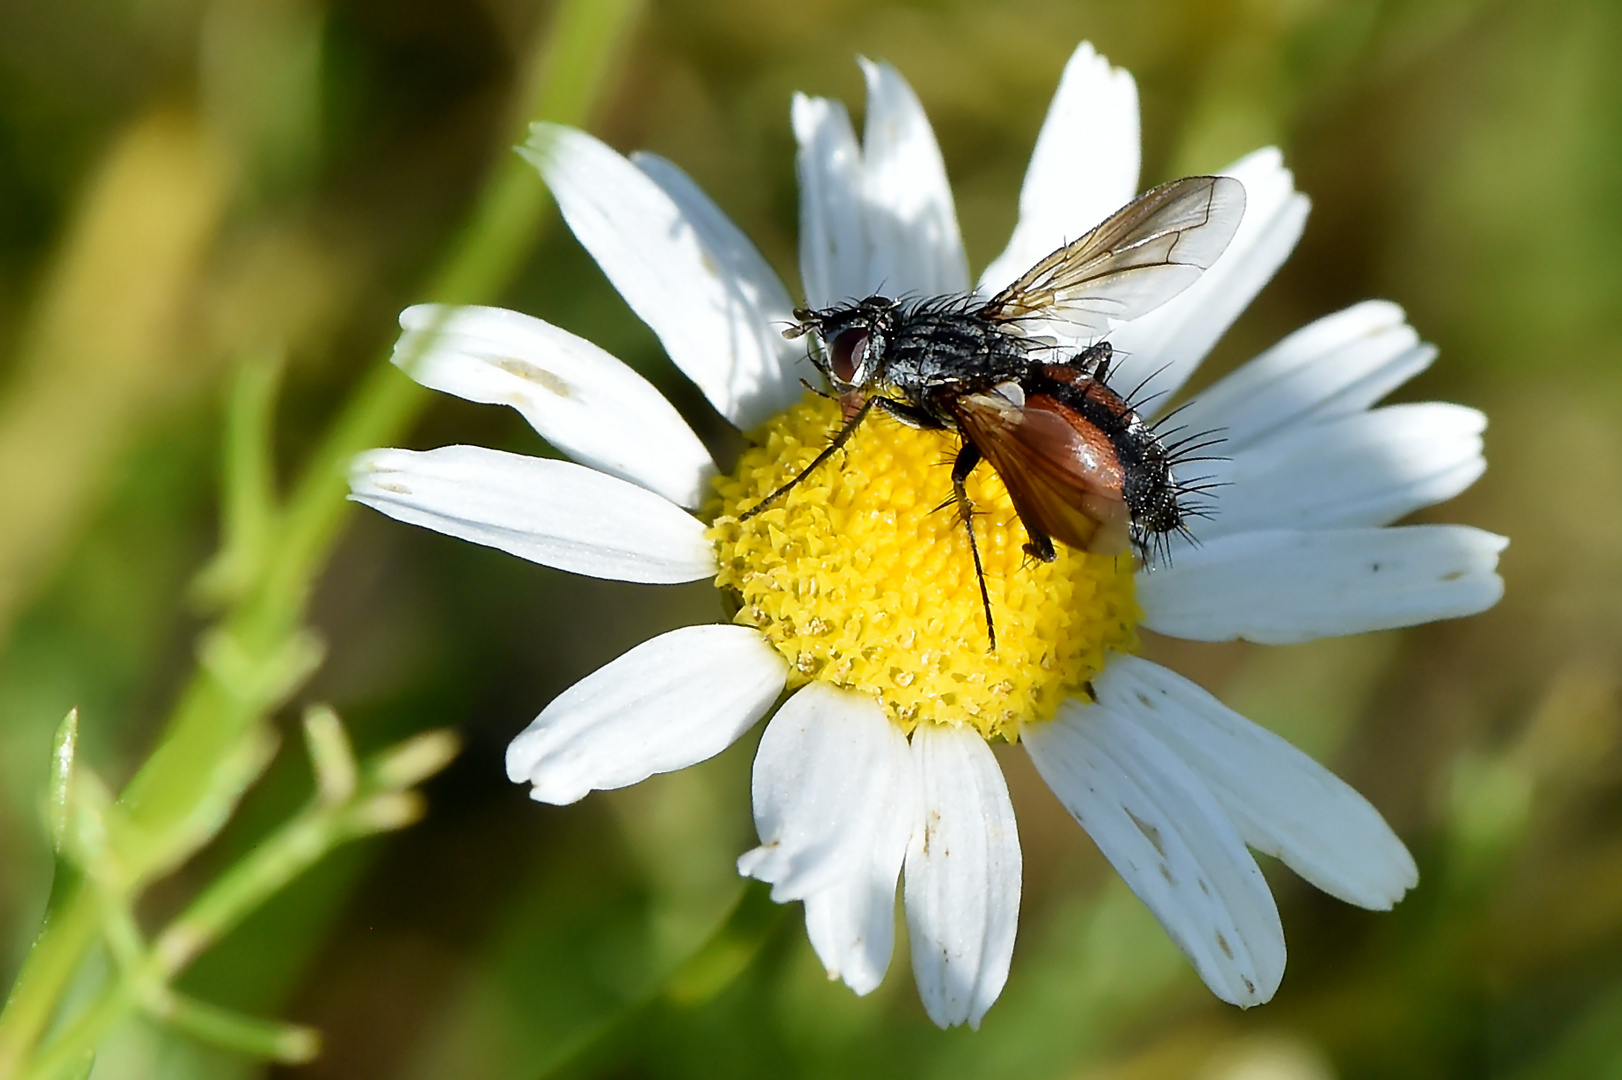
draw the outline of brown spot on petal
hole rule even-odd
[[[566,398],[574,396],[575,389],[570,383],[555,374],[529,362],[514,358],[496,358],[493,362],[500,369],[539,386],[560,397]]]
[[[932,809],[926,817],[923,833],[922,848],[922,854],[929,855],[935,832],[939,825],[940,815],[938,811]]]
[[[1134,824],[1161,856],[1165,857],[1166,853],[1163,842],[1158,828],[1141,819],[1130,810],[1126,808],[1125,812]]]

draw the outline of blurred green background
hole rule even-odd
[[[560,689],[655,631],[718,617],[710,587],[650,588],[577,579],[369,515],[355,514],[312,602],[329,660],[298,701],[331,700],[368,748],[434,725],[459,727],[468,749],[429,789],[431,815],[409,831],[340,852],[202,960],[183,985],[210,999],[319,1026],[326,1053],[288,1076],[363,1078],[878,1076],[1321,1080],[1330,1077],[1622,1078],[1622,65],[1622,5],[1613,0],[916,1],[652,0],[619,44],[591,127],[619,149],[655,149],[690,171],[794,282],[796,196],[787,105],[794,89],[842,98],[861,115],[860,54],[892,61],[917,88],[941,141],[973,265],[1001,250],[1028,154],[1065,59],[1082,38],[1136,75],[1144,105],[1145,183],[1218,167],[1258,145],[1278,143],[1315,206],[1301,247],[1200,374],[1204,383],[1304,322],[1370,296],[1397,300],[1442,357],[1402,398],[1459,400],[1489,413],[1487,477],[1426,520],[1469,522],[1508,535],[1505,600],[1484,617],[1285,649],[1150,643],[1150,650],[1339,770],[1386,814],[1420,859],[1421,886],[1389,916],[1339,905],[1270,863],[1291,953],[1277,1000],[1245,1014],[1214,1001],[1016,752],[1001,752],[1020,820],[1027,879],[1009,987],[979,1032],[938,1032],[923,1015],[901,950],[883,987],[865,1000],[824,979],[793,907],[762,939],[680,993],[631,1009],[724,920],[742,888],[731,861],[752,842],[747,780],[754,736],[704,766],[560,809],[533,804],[502,776],[503,745]],[[291,476],[411,304],[493,168],[515,139],[514,102],[552,7],[518,0],[7,0],[0,8],[0,954],[9,981],[38,926],[52,868],[39,817],[52,729],[71,705],[82,709],[84,756],[117,783],[140,763],[190,666],[202,621],[193,580],[216,546],[222,417],[230,373],[244,357],[277,350],[287,357],[276,438],[280,469]],[[718,446],[727,435],[565,231],[553,220],[504,302],[600,342],[653,379]],[[159,921],[305,795],[308,768],[287,753],[218,844],[147,896],[142,914]],[[274,1071],[135,1022],[104,1046],[94,1077],[239,1077]],[[408,445],[468,442],[545,453],[514,413],[436,400]]]

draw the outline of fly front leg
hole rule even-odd
[[[982,459],[980,449],[972,442],[965,442],[955,459],[952,472],[954,499],[961,520],[966,530],[985,615],[990,651],[995,651],[996,643],[994,624],[987,586],[973,526],[973,505],[966,492],[966,480]]]
[[[739,515],[739,521],[747,521],[767,508],[779,498],[791,490],[822,465],[848,441],[850,437],[880,399],[870,398],[864,402],[849,416],[841,429],[824,449],[803,469],[793,478],[770,493],[753,507]]]

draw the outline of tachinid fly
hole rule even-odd
[[[1224,252],[1244,215],[1244,187],[1232,177],[1183,178],[1155,188],[1119,210],[1083,237],[1055,251],[987,302],[954,296],[908,301],[875,295],[848,305],[795,312],[799,321],[784,336],[816,335],[813,363],[828,377],[842,405],[844,426],[806,469],[741,516],[752,518],[836,453],[874,407],[916,427],[958,432],[963,442],[952,469],[953,499],[967,530],[993,650],[995,631],[964,481],[984,459],[1001,477],[1028,536],[1025,552],[1045,562],[1055,558],[1053,540],[1089,552],[1118,555],[1134,548],[1146,564],[1166,553],[1170,535],[1187,532],[1186,519],[1200,512],[1187,499],[1198,487],[1176,481],[1171,468],[1193,451],[1188,445],[1168,447],[1128,400],[1108,385],[1112,347],[1101,339],[1064,359],[1041,333],[1043,323],[1062,322],[1100,339],[1114,324],[1140,317],[1182,292]]]

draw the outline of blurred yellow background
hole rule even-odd
[[[655,631],[719,615],[709,585],[653,589],[571,577],[372,516],[355,516],[312,602],[329,660],[299,699],[333,701],[367,747],[445,723],[461,728],[469,749],[430,789],[431,815],[410,831],[339,853],[205,958],[184,985],[211,999],[320,1026],[327,1052],[295,1075],[340,1078],[722,1077],[1539,1078],[1622,1078],[1622,5],[1613,0],[914,1],[651,0],[621,41],[591,128],[617,148],[656,150],[689,171],[794,282],[796,202],[788,102],[795,89],[862,104],[858,54],[891,61],[916,87],[940,139],[973,267],[1002,249],[1029,151],[1064,62],[1083,38],[1136,76],[1144,105],[1145,183],[1219,168],[1257,145],[1278,144],[1315,207],[1300,248],[1199,374],[1197,387],[1309,320],[1371,296],[1396,300],[1442,356],[1401,398],[1458,400],[1489,414],[1487,476],[1426,520],[1469,522],[1508,536],[1505,600],[1486,616],[1287,649],[1150,643],[1150,650],[1337,769],[1385,813],[1419,858],[1422,883],[1392,915],[1358,912],[1265,865],[1280,900],[1291,964],[1275,1002],[1244,1014],[1214,1001],[1020,756],[1002,755],[1020,822],[1027,880],[1009,987],[979,1032],[935,1030],[918,1006],[903,956],[870,999],[826,981],[791,911],[730,982],[603,1027],[709,935],[742,889],[731,860],[752,843],[747,774],[754,736],[706,765],[562,809],[533,804],[502,773],[503,746],[559,690]],[[348,393],[390,342],[430,270],[516,135],[514,107],[551,5],[494,0],[15,0],[0,6],[0,880],[1,963],[10,977],[38,926],[52,868],[39,817],[52,729],[71,705],[82,710],[84,755],[120,783],[143,757],[193,659],[202,568],[217,544],[220,433],[230,372],[247,356],[286,357],[276,441],[282,475],[293,475]],[[504,302],[596,341],[649,376],[717,446],[728,436],[564,229],[553,220]],[[137,1023],[106,1045],[93,1077],[240,1077],[264,1068]],[[289,754],[216,847],[149,896],[145,915],[160,919],[304,795],[309,772]],[[462,442],[544,452],[517,415],[440,398],[409,439],[416,448]]]

